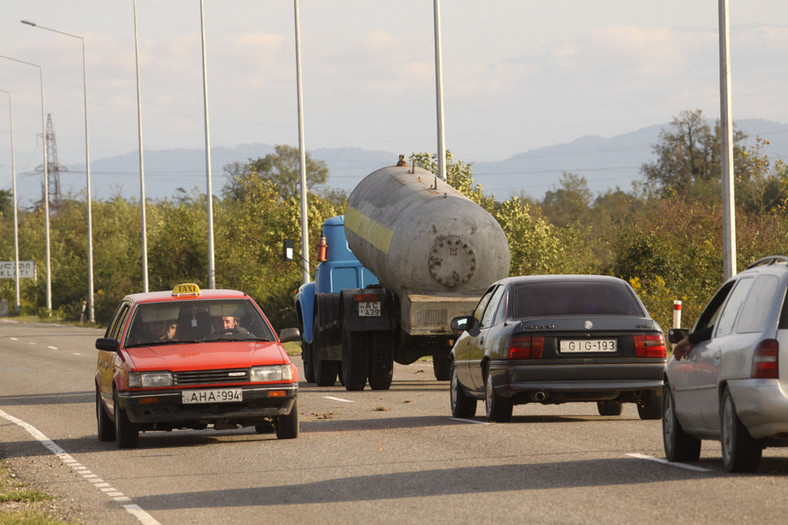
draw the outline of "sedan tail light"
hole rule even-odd
[[[751,374],[751,378],[760,378],[779,379],[778,359],[779,351],[779,342],[775,339],[767,339],[760,342],[755,349],[753,356]]]
[[[509,342],[508,359],[541,359],[544,340],[544,336],[519,335],[515,334],[510,337]]]
[[[664,336],[661,334],[649,334],[645,335],[633,335],[636,357],[653,358],[665,358],[667,351]]]

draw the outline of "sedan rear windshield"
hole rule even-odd
[[[514,318],[521,319],[531,317],[554,316],[591,316],[598,315],[643,316],[647,315],[643,310],[632,291],[624,284],[582,281],[565,282],[545,282],[521,284],[514,287]]]
[[[139,304],[134,312],[130,327],[127,332],[125,346],[133,346],[226,340],[253,340],[274,341],[275,337],[268,324],[255,306],[248,299],[226,299],[222,300],[201,300],[146,303]]]

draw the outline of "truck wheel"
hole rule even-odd
[[[309,383],[315,383],[315,378],[313,364],[313,343],[307,343],[302,341],[302,356],[304,375],[304,379]]]
[[[313,324],[313,338],[312,351],[313,373],[315,383],[319,386],[332,386],[335,384],[338,370],[338,361],[322,360],[320,357],[320,333],[318,330],[317,315]]]
[[[452,376],[451,367],[451,360],[449,355],[438,354],[433,356],[433,369],[436,380],[441,381],[446,381],[450,380]]]
[[[762,456],[762,445],[752,437],[747,429],[736,414],[736,408],[731,393],[726,386],[723,396],[720,412],[721,430],[720,434],[724,467],[729,472],[753,472],[757,470]]]
[[[295,398],[290,413],[286,415],[277,416],[275,422],[276,435],[278,439],[292,439],[297,437],[299,432],[298,402]]]
[[[391,385],[393,377],[393,346],[390,332],[375,332],[370,335],[372,345],[369,360],[368,382],[372,390],[388,390]]]
[[[345,387],[347,391],[360,391],[364,389],[367,380],[368,366],[368,354],[367,349],[369,345],[369,338],[368,333],[362,332],[353,332],[346,329],[343,330],[342,345],[342,374],[344,381]]]
[[[119,406],[117,392],[115,392],[113,397],[114,401],[115,415],[115,433],[116,443],[118,448],[133,448],[137,446],[138,438],[138,430],[135,424],[130,421],[124,409]]]
[[[622,403],[617,401],[601,401],[597,403],[598,413],[603,416],[617,416],[621,415],[622,411]]]

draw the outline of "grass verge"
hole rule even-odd
[[[57,515],[57,507],[55,498],[43,492],[32,489],[26,484],[19,480],[5,462],[0,461],[0,525],[66,525],[74,522],[61,520]]]

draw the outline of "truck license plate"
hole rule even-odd
[[[237,388],[235,389],[212,389],[188,390],[182,392],[182,404],[188,404],[210,403],[233,402],[239,402],[243,400],[242,389]]]
[[[358,309],[359,307],[358,313],[359,317],[381,317],[381,305],[380,301],[371,301],[369,302],[358,302]]]

